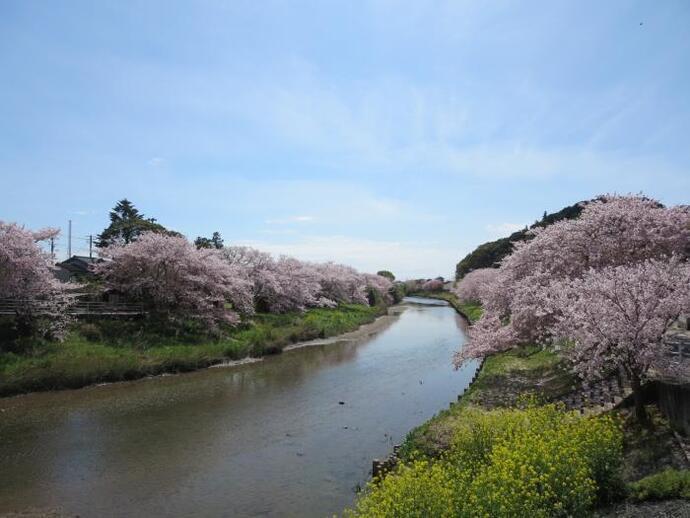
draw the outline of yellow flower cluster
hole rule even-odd
[[[371,483],[354,508],[345,513],[353,517],[528,517],[586,516],[597,499],[604,497],[609,489],[617,485],[622,448],[622,435],[619,424],[607,417],[582,418],[553,405],[540,406],[528,405],[522,409],[483,411],[476,409],[467,409],[457,430],[451,450],[439,460],[419,459],[402,466],[382,480]]]

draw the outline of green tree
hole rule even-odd
[[[387,270],[382,270],[377,272],[377,275],[387,278],[392,282],[395,281],[395,275],[391,272]]]
[[[194,243],[197,249],[203,249],[201,248],[211,249],[213,248],[218,249],[222,249],[224,244],[223,240],[220,233],[216,231],[217,232],[213,232],[212,237],[210,238],[199,236],[195,239]]]
[[[147,218],[141,213],[137,209],[134,204],[125,198],[119,201],[110,213],[110,225],[97,237],[96,246],[101,247],[105,247],[115,244],[128,244],[134,241],[144,232],[151,232],[162,233],[172,235],[179,235],[178,233],[169,231],[163,226],[156,222],[155,218]]]

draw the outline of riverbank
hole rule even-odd
[[[412,296],[417,296],[447,301],[457,312],[471,323],[477,320],[481,317],[482,311],[481,305],[469,302],[461,302],[454,293],[447,291],[434,292],[428,291],[418,291],[409,295]]]
[[[372,321],[361,325],[352,331],[348,331],[334,335],[329,335],[325,338],[318,338],[310,340],[293,343],[284,347],[283,350],[285,352],[306,347],[326,345],[342,342],[357,342],[367,340],[388,327],[396,320],[405,309],[404,305],[389,306],[387,313],[377,317]]]
[[[650,428],[637,425],[626,399],[609,411],[589,400],[590,407],[577,412],[568,412],[559,401],[568,401],[571,394],[583,394],[583,388],[564,360],[554,352],[527,345],[485,358],[473,382],[456,403],[410,432],[398,451],[399,466],[381,482],[374,482],[364,494],[353,514],[357,516],[383,515],[391,502],[396,502],[396,509],[416,510],[418,505],[435,506],[439,499],[455,499],[458,491],[484,491],[487,487],[468,486],[459,465],[454,467],[452,459],[475,455],[473,447],[487,448],[497,435],[489,429],[484,437],[481,429],[490,421],[492,428],[510,425],[511,420],[533,419],[526,416],[531,412],[558,412],[562,421],[581,421],[586,428],[589,421],[614,424],[620,432],[606,446],[612,455],[608,461],[615,471],[610,479],[600,480],[594,477],[597,489],[594,499],[583,509],[584,515],[591,515],[596,507],[597,516],[647,516],[650,509],[690,512],[690,463],[669,424],[654,405],[647,407],[653,421]],[[446,300],[460,313],[473,321],[481,316],[481,307],[463,307],[453,293],[442,292],[423,296]],[[483,457],[479,470],[493,477],[503,461],[499,454],[495,457]],[[506,481],[507,486],[497,487],[492,491],[512,488],[516,490],[531,483],[521,470]],[[551,454],[542,458],[535,457],[524,462],[551,463],[556,472],[569,464],[558,465]],[[478,443],[468,447],[457,446],[477,434]],[[538,452],[544,445],[538,441],[528,447]],[[411,494],[428,495],[405,503]],[[555,498],[567,500],[567,494],[556,491]],[[509,450],[520,448],[519,444],[511,444]],[[578,417],[582,413],[599,418]],[[590,459],[595,467],[598,462],[595,456]],[[652,504],[653,499],[668,501]]]
[[[387,313],[387,307],[347,304],[333,309],[321,308],[309,310],[301,314],[257,314],[250,322],[226,331],[222,338],[212,339],[196,331],[167,336],[165,329],[152,329],[146,321],[98,321],[76,325],[65,341],[60,343],[39,341],[15,347],[15,352],[0,352],[0,397],[38,391],[80,388],[92,384],[130,380],[167,373],[187,372],[231,361],[279,353],[288,346],[310,340],[327,338],[353,331]]]
[[[426,420],[455,397],[457,383],[468,384],[475,369],[454,370],[448,360],[464,336],[459,316],[449,306],[414,300],[388,309],[400,316],[379,319],[350,333],[236,367],[204,369],[190,373],[62,391],[42,392],[0,399],[0,459],[0,514],[24,509],[60,507],[68,516],[221,516],[230,512],[234,516],[334,516],[353,502],[353,488],[367,478],[372,459],[386,454],[390,444],[400,442],[411,428]]]

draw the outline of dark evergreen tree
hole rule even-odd
[[[456,266],[456,280],[460,280],[465,275],[471,271],[481,268],[498,267],[502,259],[512,253],[513,249],[513,243],[532,239],[528,230],[538,227],[546,227],[552,224],[565,219],[573,219],[579,216],[587,202],[580,202],[551,214],[545,213],[540,221],[535,222],[531,227],[515,232],[507,237],[479,245],[476,249],[462,259]]]
[[[395,281],[395,277],[393,273],[387,270],[382,270],[377,272],[377,275],[387,278],[392,282]]]
[[[122,199],[116,205],[110,213],[110,224],[102,233],[97,236],[96,247],[106,247],[112,244],[119,243],[129,244],[134,241],[143,233],[148,231],[161,233],[174,234],[178,234],[166,230],[163,226],[156,222],[155,218],[147,218],[135,207],[133,203],[126,199]]]
[[[195,239],[194,243],[197,249],[201,249],[204,248],[209,249],[213,248],[218,249],[222,249],[224,243],[220,233],[216,231],[217,232],[213,232],[212,237],[210,238],[199,236]]]
[[[214,231],[211,240],[212,243],[214,248],[218,249],[222,249],[223,247],[223,240],[220,233],[216,231],[215,233]]]

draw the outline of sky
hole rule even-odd
[[[191,238],[220,231],[227,244],[245,244],[310,260],[335,260],[368,271],[391,269],[399,278],[452,276],[456,262],[480,243],[501,237],[565,206],[604,193],[644,193],[672,206],[690,202],[690,1],[580,1],[412,2],[374,1],[64,1],[0,0],[0,220],[20,222],[30,228],[60,226],[59,255],[67,254],[67,220],[73,220],[73,252],[84,253],[87,235],[101,232],[116,201],[127,197],[145,214]]]

